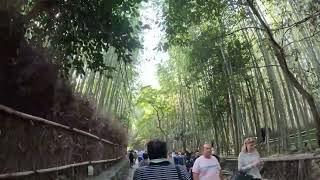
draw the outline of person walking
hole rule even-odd
[[[256,143],[255,139],[251,137],[247,138],[246,138],[242,147],[242,150],[239,155],[238,160],[238,170],[240,171],[240,175],[235,179],[239,180],[243,179],[241,177],[254,180],[261,180],[262,177],[260,173],[260,169],[262,168],[263,164],[263,163],[260,158],[260,156],[258,152],[255,147]]]
[[[191,180],[189,175],[185,168],[171,164],[167,158],[167,147],[166,142],[159,140],[152,140],[147,143],[147,152],[149,156],[150,161],[149,166],[146,166],[137,168],[134,174],[133,180]]]
[[[129,156],[130,166],[131,168],[134,164],[134,156],[132,150],[130,150],[129,153],[128,158]]]
[[[134,159],[134,161],[135,163],[138,157],[136,150],[133,151]]]
[[[177,164],[183,166],[185,165],[185,157],[184,153],[179,152],[178,157],[178,159]]]
[[[192,168],[194,163],[194,159],[192,157],[190,152],[186,152],[186,158],[185,162],[187,162],[185,164],[188,172],[192,174]]]
[[[138,162],[142,161],[143,159],[143,155],[144,151],[140,150],[139,150],[137,155],[138,157]]]
[[[212,156],[212,148],[210,144],[204,144],[203,147],[203,155],[196,159],[192,168],[193,175],[193,179],[196,180],[222,180],[221,166],[216,157]]]
[[[192,152],[188,152],[187,150],[186,155],[186,168],[189,173],[190,173],[191,177],[192,180],[193,180],[193,175],[192,168],[196,159]]]
[[[176,165],[180,164],[179,163],[179,153],[175,152],[174,153],[172,156],[175,166]]]

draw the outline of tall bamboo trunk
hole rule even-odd
[[[316,124],[317,132],[317,143],[319,147],[320,145],[320,117],[319,113],[317,109],[316,103],[312,95],[304,89],[304,88],[289,69],[287,64],[285,51],[274,38],[273,34],[269,27],[263,19],[251,0],[247,0],[249,6],[253,13],[258,19],[262,26],[265,28],[267,36],[269,37],[269,41],[282,70],[287,77],[291,82],[293,85],[302,96],[307,101],[309,106],[312,113],[312,115]]]

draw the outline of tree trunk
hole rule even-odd
[[[235,152],[237,155],[240,151],[240,141],[239,134],[240,136],[239,130],[239,126],[238,111],[237,102],[238,104],[234,90],[234,84],[232,76],[232,72],[230,72],[230,67],[228,61],[225,56],[224,50],[222,44],[224,43],[221,43],[220,52],[223,58],[225,71],[227,75],[228,76],[230,77],[230,81],[229,82],[230,86],[228,90],[230,107],[231,111],[231,118],[233,121],[234,128],[234,132]]]
[[[320,116],[318,111],[316,105],[315,101],[312,95],[304,89],[304,88],[289,69],[286,60],[285,50],[279,44],[274,38],[273,34],[270,28],[262,18],[260,14],[254,5],[252,0],[247,0],[249,6],[253,13],[258,19],[262,26],[264,27],[269,38],[269,41],[282,70],[291,82],[292,84],[302,96],[303,98],[307,100],[309,106],[312,113],[312,115],[316,124],[317,132],[317,141],[319,147],[320,145]]]

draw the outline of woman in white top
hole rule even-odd
[[[253,180],[261,180],[262,176],[261,178],[260,170],[262,167],[263,163],[260,158],[260,156],[255,147],[256,143],[255,144],[255,139],[250,137],[245,139],[244,144],[242,147],[242,152],[240,152],[238,159],[238,170],[246,173],[247,174],[252,176],[253,178]]]

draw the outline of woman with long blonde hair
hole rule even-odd
[[[261,180],[262,176],[261,178],[260,170],[262,167],[263,163],[260,158],[260,156],[258,152],[255,147],[256,143],[255,138],[249,137],[250,138],[246,138],[242,147],[242,150],[239,155],[238,160],[238,170],[245,173],[246,175],[251,176],[253,180]]]

